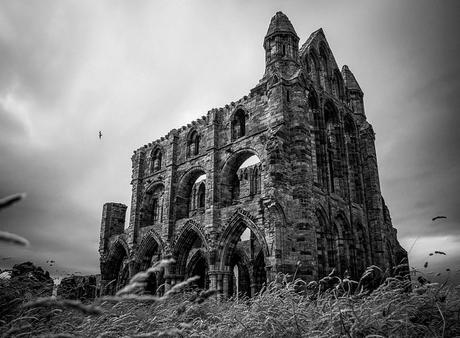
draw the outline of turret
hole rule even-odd
[[[267,33],[264,39],[264,44],[266,63],[265,77],[275,74],[280,75],[285,78],[289,78],[299,69],[298,54],[299,44],[299,39],[290,21],[286,15],[281,12],[277,12],[271,20]]]
[[[350,100],[352,104],[353,109],[356,114],[361,115],[361,118],[366,119],[364,108],[363,99],[363,92],[360,87],[354,75],[350,70],[347,65],[344,65],[342,69],[342,76],[344,80],[345,86],[347,88]]]

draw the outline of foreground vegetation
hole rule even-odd
[[[161,297],[145,294],[147,282],[152,274],[161,270],[167,260],[134,276],[128,285],[112,297],[104,297],[85,303],[78,301],[50,297],[52,288],[49,274],[29,263],[19,264],[12,272],[9,278],[0,278],[0,337],[157,337],[162,336],[189,337],[399,337],[449,337],[460,336],[460,289],[445,284],[430,283],[421,275],[414,281],[409,279],[407,265],[402,264],[390,272],[384,272],[375,266],[369,267],[358,282],[331,274],[318,282],[305,283],[290,276],[280,275],[253,298],[222,300],[212,291],[192,290],[194,277],[175,286]],[[28,245],[28,240],[14,234],[0,231],[0,242]],[[25,195],[17,194],[0,200],[0,210],[22,199]]]
[[[75,301],[45,298],[17,303],[0,320],[0,331],[3,337],[51,336],[60,337],[153,337],[161,336],[232,337],[382,337],[396,336],[428,337],[451,337],[460,335],[460,290],[445,285],[431,284],[421,278],[417,283],[401,277],[385,277],[377,267],[370,267],[359,284],[346,279],[329,276],[317,283],[313,282],[307,285],[299,279],[293,282],[286,276],[280,276],[253,299],[218,300],[214,292],[191,290],[189,285],[192,280],[183,283],[160,298],[142,294],[143,281],[148,277],[149,271],[136,275],[126,288],[113,297],[104,297],[85,304]],[[8,305],[0,301],[0,308],[5,309]]]

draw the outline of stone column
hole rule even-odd
[[[229,282],[230,274],[229,272],[225,272],[224,274],[223,272],[223,297],[225,298],[229,298]]]
[[[223,295],[223,275],[221,271],[217,272],[217,289],[219,298],[221,299]]]

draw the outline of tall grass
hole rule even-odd
[[[337,276],[329,276],[318,282],[306,283],[281,274],[253,298],[218,300],[213,296],[214,292],[190,289],[190,282],[185,282],[163,297],[154,297],[143,294],[141,289],[128,287],[114,297],[102,297],[89,304],[68,303],[64,300],[40,300],[26,303],[13,320],[0,322],[0,331],[3,337],[43,335],[90,337],[148,337],[167,336],[182,337],[186,336],[205,337],[424,337],[450,337],[460,335],[460,297],[458,289],[433,283],[411,281],[400,276],[392,277],[382,275],[377,267],[370,267],[359,281],[354,282],[347,278],[342,279]],[[142,283],[145,274],[132,278],[131,283]],[[372,284],[369,276],[380,285]]]

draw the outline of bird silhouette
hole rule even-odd
[[[99,131],[99,139],[103,138],[102,137],[102,133],[103,132]]]
[[[437,216],[433,218],[432,217],[432,221],[434,221],[438,219],[445,219],[448,217],[444,216]]]

